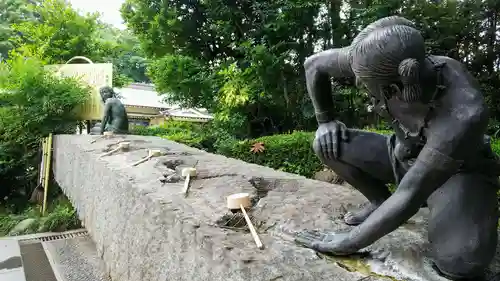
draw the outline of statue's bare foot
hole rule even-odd
[[[344,221],[347,225],[354,226],[361,224],[370,214],[380,206],[380,204],[369,203],[361,210],[360,211],[355,213],[351,212],[347,212],[344,216]]]

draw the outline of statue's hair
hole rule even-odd
[[[109,86],[104,86],[100,88],[99,91],[101,95],[104,93],[109,92],[113,93],[114,92],[112,88]]]
[[[413,58],[407,58],[400,63],[398,69],[398,73],[400,77],[403,87],[401,95],[402,95],[402,99],[408,102],[414,102],[418,100],[422,97],[422,88],[420,84],[421,81],[420,78],[421,69],[419,61]]]
[[[350,46],[327,50],[309,57],[306,62],[314,65],[318,68],[325,68],[324,71],[328,71],[330,76],[334,78],[340,78],[355,77],[358,87],[362,79],[375,79],[387,86],[396,82],[401,82],[403,89],[401,94],[404,100],[413,101],[421,98],[421,91],[419,78],[422,64],[425,57],[425,46],[423,37],[412,22],[405,18],[397,16],[390,16],[378,20],[365,27],[353,40]],[[327,63],[323,61],[325,56],[329,58]]]
[[[353,40],[350,46],[345,47],[341,48],[336,48],[328,50],[323,51],[322,53],[330,53],[329,57],[331,58],[330,64],[336,65],[336,67],[332,69],[330,67],[330,75],[335,78],[354,77],[355,75],[351,67],[352,59],[352,52],[356,45],[363,40],[370,34],[375,30],[391,26],[397,25],[414,27],[413,23],[407,19],[399,16],[388,16],[380,19],[370,24],[363,29]],[[314,55],[308,58],[314,60],[314,58],[319,56]]]
[[[407,19],[399,16],[388,16],[390,17],[385,17],[377,20],[373,22],[364,28],[353,40],[349,48],[349,67],[351,67],[353,57],[353,49],[363,40],[371,33],[375,30],[391,26],[399,25],[403,26],[407,26],[415,28],[416,27],[414,23]],[[354,72],[351,74],[356,77],[356,86],[360,86],[361,82],[359,81],[358,77],[354,75]]]
[[[100,96],[104,102],[106,93],[110,93],[112,95],[109,97],[114,97],[115,95],[114,90],[109,86],[104,86],[99,89]]]
[[[357,78],[366,79],[376,79],[380,82],[389,84],[399,82],[403,85],[403,91],[402,96],[405,101],[413,101],[421,97],[420,79],[419,78],[422,64],[425,58],[425,45],[424,40],[420,32],[413,27],[402,25],[394,25],[374,30],[356,44],[352,50],[352,69]]]
[[[425,47],[424,40],[419,31],[411,27],[399,25],[395,25],[374,30],[366,37],[353,47],[352,52],[352,68],[355,75],[362,78],[370,78],[375,77],[379,78],[390,77],[392,78],[399,74],[407,74],[409,70],[403,70],[416,65],[403,60],[412,58],[420,62],[425,58]],[[398,68],[401,63],[401,71]]]
[[[375,30],[378,29],[396,25],[407,26],[411,27],[416,28],[416,27],[413,22],[412,22],[405,18],[398,16],[388,16],[390,17],[385,17],[373,22],[364,28],[353,40],[351,44],[351,46],[356,46],[359,42],[363,40],[371,33]]]

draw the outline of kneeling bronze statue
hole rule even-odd
[[[109,86],[105,86],[99,89],[104,106],[102,121],[100,131],[100,135],[108,131],[119,134],[127,134],[129,130],[129,123],[127,113],[125,107],[121,101],[117,98],[115,93],[113,89]]]
[[[348,47],[327,50],[313,55],[304,62],[307,86],[319,124],[313,145],[314,151],[322,161],[369,200],[369,204],[357,213],[347,213],[344,218],[345,223],[356,227],[346,233],[321,233],[306,231],[297,236],[296,242],[315,250],[336,255],[350,255],[367,246],[396,229],[417,213],[421,206],[427,205],[430,210],[428,237],[431,248],[431,258],[439,273],[450,279],[480,278],[494,257],[497,244],[498,205],[496,193],[499,189],[497,155],[492,151],[489,137],[485,135],[489,117],[487,108],[477,82],[460,62],[448,57],[426,54],[424,39],[413,23],[402,17],[393,16],[380,19],[367,26]],[[358,86],[366,88],[372,98],[373,108],[393,125],[394,134],[388,137],[375,133],[346,128],[334,115],[330,78],[341,78],[354,77]],[[397,184],[397,190],[391,195],[387,183]]]

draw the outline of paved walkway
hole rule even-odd
[[[26,281],[24,272],[22,264],[21,254],[19,244],[17,240],[11,239],[0,239],[0,281]]]
[[[103,262],[97,255],[95,245],[88,235],[84,234],[70,237],[64,235],[74,233],[82,230],[80,230],[63,233],[44,233],[35,235],[12,237],[6,237],[0,238],[0,281],[110,281]],[[39,239],[50,235],[53,239]]]

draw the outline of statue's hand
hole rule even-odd
[[[353,254],[358,251],[349,247],[348,244],[349,233],[322,233],[314,230],[312,231],[304,231],[297,234],[295,238],[295,242],[305,247],[313,249],[319,252],[342,256],[347,255]]]
[[[324,159],[337,159],[340,155],[340,145],[342,141],[347,142],[348,140],[347,128],[345,124],[339,121],[331,121],[331,122],[320,124],[316,132],[315,139],[316,137],[315,144],[320,146]]]

